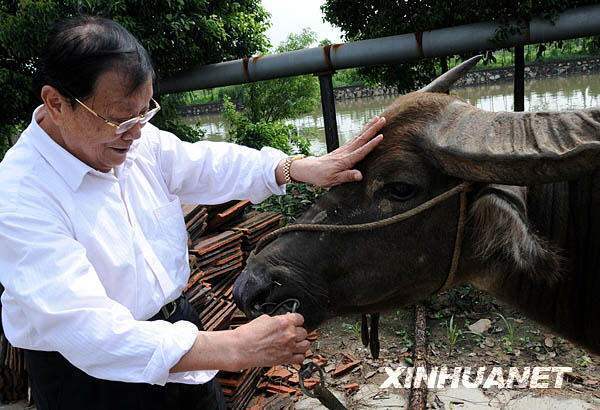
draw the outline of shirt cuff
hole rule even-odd
[[[169,381],[170,375],[170,370],[192,347],[196,339],[198,332],[196,325],[187,321],[179,321],[170,325],[161,342],[153,354],[143,373],[143,379],[152,384],[164,385]],[[197,372],[188,372],[192,374]],[[210,377],[207,381],[213,377]]]
[[[211,380],[218,374],[218,370],[202,370],[200,371],[194,371],[173,373],[169,374],[167,382],[173,383],[190,384],[203,384]]]
[[[281,160],[287,157],[287,154],[271,147],[264,147],[259,151],[263,160],[263,178],[265,185],[272,194],[279,195],[284,195],[286,192],[286,184],[281,185],[277,184],[275,171]]]

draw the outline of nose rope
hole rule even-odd
[[[435,292],[432,294],[436,294],[444,290],[448,289],[453,282],[458,268],[459,259],[462,252],[462,247],[464,236],[464,230],[466,222],[467,194],[469,190],[465,190],[460,193],[460,205],[459,218],[457,224],[457,230],[455,240],[455,244],[449,272],[442,286]]]
[[[298,299],[294,298],[290,298],[278,303],[270,302],[266,302],[262,304],[254,306],[254,308],[259,311],[265,314],[270,316],[276,313],[282,307],[286,309],[286,312],[295,313],[300,308],[300,303]],[[272,305],[273,307],[267,312],[263,311],[266,309],[269,309]]]
[[[316,398],[326,407],[331,410],[347,410],[335,396],[325,386],[324,372],[322,368],[311,360],[306,359],[299,371],[299,379],[300,387],[303,393],[312,398]],[[271,306],[275,306],[270,311],[265,313],[269,316],[276,313],[280,308],[284,307],[288,312],[295,313],[300,305],[299,299],[289,298],[277,304],[270,301],[254,307],[261,311]],[[313,388],[313,392],[310,392],[305,386],[304,379],[310,377],[314,370],[318,371],[320,378],[320,383]]]
[[[450,198],[457,194],[460,194],[460,209],[457,224],[457,231],[450,269],[446,280],[436,293],[446,289],[452,282],[456,273],[461,252],[464,235],[464,228],[466,220],[467,193],[471,190],[472,182],[464,181],[462,183],[423,203],[405,212],[377,221],[359,224],[343,225],[319,224],[296,224],[283,227],[272,232],[261,239],[251,253],[250,258],[258,253],[269,243],[282,234],[295,231],[328,232],[335,232],[340,233],[373,230],[388,226],[405,220],[417,215]]]

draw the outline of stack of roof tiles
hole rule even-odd
[[[231,409],[244,409],[257,390],[257,385],[263,373],[263,368],[250,368],[239,372],[230,372],[220,371],[217,377],[225,397],[227,407]]]
[[[194,243],[198,241],[203,234],[218,232],[223,225],[232,219],[240,215],[249,204],[250,206],[250,201],[231,201],[227,203],[216,205],[183,205],[182,209],[186,226],[188,233],[190,246]]]
[[[253,396],[257,388],[257,386],[264,372],[263,368],[250,368],[236,372],[232,372],[220,371],[217,377],[221,385],[226,401],[227,407],[231,409],[245,409],[247,404]],[[247,316],[241,314],[232,316],[229,329],[234,329],[248,322]]]
[[[191,271],[190,279],[184,291],[190,302],[200,313],[200,319],[206,330],[219,330],[227,328],[230,319],[236,309],[232,293],[233,284],[241,271],[250,252],[261,238],[279,227],[282,215],[269,212],[264,213],[253,212],[243,215],[244,209],[249,205],[248,201],[236,201],[220,206],[184,205],[184,215],[189,221],[198,220],[199,209],[206,209],[204,230],[205,236],[193,239],[190,231],[190,246],[189,250]],[[188,222],[191,227],[195,224]]]
[[[197,205],[183,205],[184,217],[189,219],[185,226],[188,227],[190,263],[191,271],[190,279],[184,291],[190,302],[200,314],[200,319],[206,330],[219,330],[227,328],[230,319],[236,309],[232,296],[232,285],[242,269],[243,261],[241,233],[232,231],[218,231],[226,222],[242,214],[244,210],[250,203],[249,201],[233,201],[226,204],[209,206]],[[201,225],[203,236],[197,235],[197,231],[190,230],[195,225]],[[201,217],[196,216],[203,213]]]
[[[198,205],[183,205],[183,209],[184,219],[189,238],[189,246],[193,242],[197,240],[203,234],[205,230],[207,225],[206,221],[208,217],[208,212],[206,207]]]
[[[232,315],[236,308],[233,299],[232,290],[233,284],[242,269],[243,257],[241,246],[242,233],[231,231],[220,232],[202,238],[192,245],[190,253],[191,277],[184,291],[190,302],[200,314],[200,319],[206,330],[220,330],[226,328]]]
[[[222,231],[223,226],[230,221],[240,217],[243,213],[246,207],[247,207],[252,203],[246,200],[244,201],[233,201],[220,205],[209,206],[209,218],[207,226],[207,232],[211,232]]]
[[[259,212],[253,211],[239,218],[229,225],[229,229],[234,231],[243,233],[242,240],[242,249],[244,253],[245,260],[255,247],[259,240],[271,232],[277,229],[281,224],[282,215],[271,212]]]
[[[260,239],[280,226],[282,216],[271,212],[263,213],[257,212],[243,213],[249,201],[234,201],[226,204],[214,206],[192,205],[184,205],[184,214],[190,239],[189,249],[191,273],[189,281],[184,291],[190,302],[199,313],[201,322],[206,330],[233,329],[248,321],[243,314],[234,316],[236,309],[232,296],[233,284],[243,268],[249,254]],[[252,368],[239,372],[220,372],[218,377],[225,395],[228,408],[243,409],[255,392],[263,370],[259,368]],[[192,227],[202,225],[202,236],[197,236],[197,231],[190,231]],[[206,210],[205,215],[199,216],[202,210]]]

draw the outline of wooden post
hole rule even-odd
[[[415,375],[417,367],[424,367],[428,372],[427,353],[426,320],[426,311],[424,306],[420,304],[415,305],[415,326],[413,364],[415,371]],[[427,406],[427,400],[428,390],[427,383],[422,382],[419,388],[411,387],[409,399],[409,404],[408,408],[411,410],[426,410]]]

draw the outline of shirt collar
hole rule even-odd
[[[128,152],[124,163],[116,167],[115,171],[116,171],[115,175],[120,179],[126,178],[133,163],[137,156],[137,153],[141,137],[133,142]],[[145,126],[142,130],[143,135]]]
[[[41,110],[45,108],[42,104],[34,110],[31,122],[25,132],[29,135],[34,146],[38,151],[46,160],[66,182],[73,191],[77,191],[81,185],[85,176],[89,173],[100,177],[111,178],[116,177],[110,173],[104,173],[96,170],[83,162],[71,154],[52,139],[40,126],[37,120],[41,114]],[[128,167],[135,156],[135,149],[138,141],[134,141],[127,156],[126,164]]]

